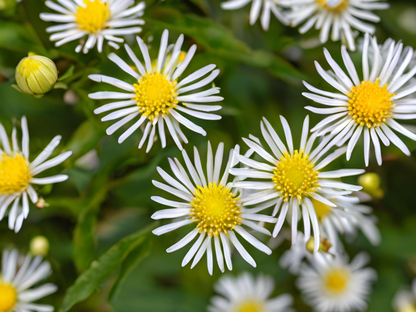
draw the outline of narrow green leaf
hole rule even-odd
[[[118,243],[114,245],[97,260],[92,263],[89,269],[79,276],[73,285],[69,287],[64,298],[60,311],[64,312],[68,311],[77,303],[88,298],[99,286],[104,281],[109,278],[122,262],[129,254],[133,250],[140,245],[143,244],[147,236],[157,223],[153,223],[145,228],[122,239]]]

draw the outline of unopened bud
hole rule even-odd
[[[376,173],[367,173],[365,174],[360,176],[358,180],[359,184],[363,187],[363,191],[369,194],[373,197],[377,198],[381,198],[385,195],[383,191],[380,187],[381,181],[380,176]]]
[[[29,56],[21,60],[16,69],[16,73],[15,75],[16,81],[20,90],[25,93],[37,96],[41,96],[52,89],[57,81],[58,75],[57,67],[53,61],[46,57],[29,53]]]
[[[37,236],[33,238],[30,243],[30,250],[32,254],[36,256],[38,255],[45,256],[48,254],[50,246],[47,238],[43,236]]]

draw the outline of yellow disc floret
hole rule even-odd
[[[25,157],[24,157],[18,153],[13,157],[11,157],[5,154],[0,155],[0,196],[5,195],[11,194],[19,192],[26,190],[30,180],[32,179],[28,163]]]
[[[345,269],[341,268],[333,268],[326,272],[324,279],[324,284],[325,288],[329,293],[334,294],[340,294],[344,292],[348,286],[351,275],[349,271]]]
[[[317,200],[313,199],[312,200],[312,201],[317,217],[319,221],[321,221],[331,212],[333,208]]]
[[[276,185],[276,189],[281,192],[281,196],[283,196],[285,201],[295,197],[299,200],[301,200],[303,196],[311,196],[319,186],[318,173],[314,168],[314,164],[309,161],[309,155],[305,155],[304,150],[295,150],[292,156],[287,153],[289,152],[284,152],[284,154],[281,158],[277,166],[273,171],[274,172],[273,181]]]
[[[3,282],[0,278],[0,312],[7,312],[12,311],[17,301],[17,294],[15,289],[13,285]]]
[[[80,30],[86,31],[91,34],[95,34],[108,27],[106,24],[109,19],[111,14],[108,2],[103,0],[84,0],[83,2],[85,6],[79,6],[75,15],[77,24]]]
[[[343,12],[348,6],[348,0],[316,0],[316,3],[321,7],[326,9],[330,11],[337,12]]]
[[[236,312],[261,312],[265,311],[265,308],[264,303],[256,300],[251,300],[249,301],[244,302],[237,308]]]
[[[200,185],[195,191],[194,198],[191,204],[191,215],[194,221],[198,223],[197,227],[200,233],[204,231],[210,236],[217,236],[221,233],[227,234],[230,230],[232,231],[235,225],[240,225],[241,218],[240,216],[241,212],[239,200],[230,190],[229,188],[215,183],[210,183],[209,186],[201,187]]]
[[[176,99],[177,96],[175,87],[177,83],[176,80],[172,82],[167,79],[167,77],[159,73],[148,73],[138,80],[138,84],[134,84],[137,104],[143,116],[147,116],[149,120],[153,122],[156,117],[160,115],[169,114],[169,110],[176,107],[178,102]]]
[[[391,99],[395,94],[391,94],[387,89],[387,85],[380,86],[378,78],[376,82],[364,81],[358,86],[352,87],[349,96],[348,106],[349,114],[356,122],[362,126],[366,125],[369,128],[378,127],[384,122],[393,115],[391,111],[394,105]]]
[[[402,307],[399,311],[400,312],[416,312],[416,306],[410,303]]]

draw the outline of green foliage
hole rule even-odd
[[[149,216],[161,207],[150,200],[151,195],[162,195],[150,182],[161,179],[155,170],[157,166],[168,169],[167,157],[182,157],[170,138],[166,149],[161,149],[159,140],[149,153],[137,149],[140,133],[134,134],[122,144],[117,143],[118,135],[106,136],[105,129],[110,125],[92,112],[105,101],[94,101],[88,98],[89,93],[112,89],[87,79],[89,74],[100,73],[129,81],[130,77],[115,66],[106,56],[115,50],[106,45],[101,55],[94,49],[87,55],[74,53],[75,42],[56,49],[45,30],[49,24],[40,20],[39,13],[49,11],[42,0],[23,0],[0,16],[0,121],[10,130],[14,119],[26,115],[29,122],[31,160],[35,157],[55,135],[62,135],[62,142],[55,154],[71,149],[73,156],[55,171],[68,173],[70,179],[63,183],[38,189],[49,205],[41,210],[33,207],[18,236],[7,229],[7,222],[0,222],[0,249],[13,246],[27,252],[31,237],[42,235],[48,238],[51,248],[47,258],[52,264],[54,273],[49,279],[59,287],[59,292],[43,300],[54,305],[57,311],[96,312],[102,311],[137,312],[204,312],[214,291],[212,287],[221,275],[216,269],[213,277],[208,275],[204,259],[192,270],[180,266],[186,250],[168,254],[164,251],[187,233],[180,230],[157,238],[149,232],[155,227]],[[307,113],[303,108],[311,102],[301,95],[305,90],[300,81],[305,80],[319,87],[325,84],[316,72],[313,62],[317,60],[327,69],[321,46],[306,48],[317,32],[305,36],[273,19],[267,34],[258,25],[248,26],[248,7],[235,11],[220,10],[220,0],[178,0],[148,1],[144,18],[146,22],[141,36],[151,48],[152,57],[156,55],[161,33],[166,27],[170,32],[170,44],[181,34],[185,34],[184,50],[196,42],[198,49],[187,73],[209,64],[215,64],[222,72],[215,82],[224,98],[221,121],[202,121],[200,125],[208,132],[206,137],[186,131],[190,143],[184,148],[190,153],[195,145],[205,156],[207,139],[215,146],[222,141],[228,150],[238,143],[245,150],[241,137],[260,136],[260,119],[264,116],[278,126],[279,115],[284,115],[292,126],[294,138],[300,136],[302,122]],[[384,198],[372,202],[383,240],[380,246],[371,246],[361,234],[347,248],[351,256],[365,249],[372,257],[371,265],[378,273],[379,279],[371,296],[369,312],[391,311],[391,300],[396,291],[416,277],[416,221],[414,193],[416,170],[416,142],[404,141],[414,153],[406,158],[394,145],[384,149],[385,155],[383,166],[379,168],[373,158],[368,171],[381,175]],[[54,59],[60,73],[59,82],[64,89],[56,89],[39,99],[20,93],[13,89],[15,67],[30,51]],[[284,244],[266,256],[253,249],[249,249],[255,256],[259,268],[253,269],[235,254],[233,274],[248,271],[272,275],[276,282],[275,294],[286,292],[294,295],[296,312],[310,312],[294,286],[295,278],[279,267],[279,257],[290,245]],[[377,27],[379,43],[390,37],[416,48],[414,34],[397,22],[408,9],[416,10],[415,4],[405,0],[391,1],[392,9],[380,13],[381,22]],[[333,165],[341,168],[363,168],[363,142],[359,142],[350,162],[340,159]],[[326,46],[336,60],[341,60],[339,43],[329,42]],[[137,55],[141,54],[132,35],[127,40]],[[93,157],[95,166],[85,166],[85,157]],[[123,58],[128,57],[123,48],[115,52]],[[321,119],[311,113],[311,125]]]

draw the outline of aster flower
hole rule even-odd
[[[214,296],[211,300],[211,306],[207,307],[209,312],[242,312],[246,311],[265,312],[290,312],[294,311],[291,307],[294,298],[287,294],[283,294],[271,299],[270,298],[274,290],[274,282],[272,277],[260,275],[255,278],[250,273],[243,273],[237,277],[227,276],[223,276],[214,287],[221,296]]]
[[[282,24],[287,25],[289,24],[289,21],[284,14],[281,9],[281,0],[229,0],[221,4],[221,7],[226,10],[234,10],[239,9],[243,7],[252,2],[250,14],[250,25],[254,25],[258,19],[261,14],[261,23],[262,27],[266,32],[269,28],[271,15],[271,12]]]
[[[4,250],[2,260],[2,271],[0,277],[0,311],[11,312],[32,312],[39,311],[50,312],[55,309],[50,305],[38,304],[32,303],[57,291],[57,286],[50,283],[32,288],[33,285],[37,284],[49,276],[51,272],[51,267],[49,263],[42,260],[40,256],[33,258],[29,255],[25,256],[19,254],[17,250],[8,251]]]
[[[168,45],[168,33],[166,29],[163,33],[156,66],[153,67],[146,44],[139,37],[137,40],[145,62],[144,67],[128,45],[124,45],[137,70],[132,69],[127,63],[115,54],[110,54],[109,59],[115,63],[123,70],[132,76],[134,82],[126,82],[110,77],[102,75],[90,75],[90,79],[99,82],[104,82],[128,92],[99,92],[88,95],[93,99],[107,99],[124,100],[106,104],[95,110],[95,114],[116,110],[103,118],[102,121],[119,120],[107,129],[107,134],[111,135],[121,127],[132,120],[139,119],[118,138],[120,144],[142,125],[144,126],[144,132],[138,148],[140,149],[148,139],[147,152],[153,146],[157,127],[162,147],[166,147],[165,123],[176,145],[182,150],[181,141],[188,142],[180,127],[182,125],[193,131],[206,136],[205,130],[181,114],[181,112],[200,119],[211,120],[218,120],[222,117],[209,112],[220,110],[222,106],[200,104],[222,101],[222,97],[214,95],[220,93],[219,88],[210,86],[206,90],[195,92],[195,90],[201,89],[212,83],[219,73],[218,69],[214,70],[216,65],[211,64],[196,71],[183,79],[179,79],[188,66],[196,51],[196,45],[191,46],[188,53],[181,52],[184,36],[180,36],[173,47]]]
[[[283,4],[291,8],[291,12],[286,15],[291,21],[291,25],[295,27],[305,22],[298,31],[302,34],[308,32],[314,25],[316,29],[320,29],[320,43],[327,43],[330,33],[332,41],[339,41],[343,35],[346,39],[351,50],[355,50],[355,45],[353,31],[355,29],[364,33],[374,34],[375,30],[375,26],[362,21],[375,22],[379,22],[380,18],[371,11],[388,9],[390,4],[377,0],[283,0]]]
[[[364,311],[367,307],[367,298],[371,290],[371,283],[377,279],[377,273],[372,269],[363,267],[369,262],[369,258],[366,254],[362,253],[356,256],[350,264],[345,257],[338,256],[334,257],[330,255],[321,253],[316,253],[314,257],[310,256],[311,266],[305,264],[302,268],[297,281],[297,286],[307,300],[317,312],[341,312]]]
[[[326,166],[345,152],[345,148],[338,149],[324,158],[328,150],[328,142],[332,137],[325,137],[314,149],[312,149],[318,135],[314,134],[308,138],[309,128],[309,117],[305,117],[299,149],[295,150],[289,125],[284,117],[280,116],[286,139],[287,145],[283,143],[269,122],[264,117],[260,124],[263,137],[272,153],[267,150],[257,138],[243,139],[250,149],[260,156],[266,162],[260,162],[245,156],[236,155],[237,159],[249,168],[233,168],[229,171],[241,181],[237,182],[233,186],[247,190],[254,190],[250,194],[241,196],[243,203],[248,206],[256,205],[256,212],[274,206],[272,216],[276,216],[279,211],[279,217],[273,232],[275,238],[280,231],[286,218],[290,219],[292,231],[292,244],[296,244],[297,236],[297,227],[298,219],[302,218],[304,223],[305,239],[309,240],[311,232],[311,223],[314,234],[315,244],[315,251],[319,248],[320,232],[318,219],[315,206],[317,202],[333,207],[338,206],[330,200],[335,196],[347,195],[362,188],[359,186],[348,184],[338,181],[341,177],[351,176],[363,173],[365,170],[349,169],[343,169],[332,171],[322,171]]]
[[[271,250],[246,230],[245,227],[267,235],[271,234],[268,230],[258,225],[256,221],[273,223],[277,220],[269,216],[257,214],[255,210],[246,209],[240,199],[240,191],[232,186],[229,181],[229,168],[235,164],[234,149],[231,150],[224,172],[222,169],[224,144],[220,143],[214,157],[211,146],[208,142],[206,172],[203,168],[198,150],[194,147],[194,162],[193,164],[185,151],[182,152],[187,171],[177,159],[168,159],[174,178],[158,166],[158,171],[167,184],[156,181],[152,181],[156,187],[178,197],[181,201],[174,201],[156,196],[152,197],[153,201],[172,208],[158,211],[151,217],[156,220],[163,219],[176,219],[170,224],[164,225],[152,231],[156,235],[161,235],[185,226],[192,229],[186,236],[174,245],[167,249],[169,253],[183,248],[197,237],[196,241],[189,250],[183,260],[182,266],[186,265],[193,259],[191,269],[195,266],[206,252],[208,271],[212,275],[213,269],[213,249],[212,244],[214,244],[218,267],[224,273],[224,259],[229,270],[232,270],[231,251],[233,245],[245,260],[256,268],[256,263],[237,238],[236,233],[249,243],[259,250],[267,254],[271,254]]]
[[[76,52],[88,53],[90,49],[97,45],[98,50],[101,54],[104,41],[107,40],[109,45],[117,49],[119,48],[118,43],[123,43],[124,39],[118,36],[140,33],[142,29],[137,25],[143,25],[144,21],[140,17],[144,14],[145,3],[141,2],[135,6],[135,0],[57,0],[58,3],[48,0],[44,4],[58,13],[41,13],[40,18],[47,22],[56,22],[62,24],[49,27],[45,30],[49,33],[55,33],[50,36],[50,41],[56,41],[55,46],[59,47],[63,44],[81,39],[79,44],[76,48]],[[88,37],[86,41],[82,38]]]
[[[47,160],[60,142],[61,136],[56,136],[42,152],[31,162],[29,160],[29,137],[27,121],[24,116],[21,121],[22,133],[22,142],[20,147],[17,140],[17,131],[14,126],[12,133],[12,144],[10,144],[7,134],[2,124],[0,122],[0,220],[2,220],[8,207],[12,206],[9,212],[8,224],[10,229],[14,229],[16,233],[20,230],[24,219],[26,219],[29,213],[29,198],[35,205],[38,201],[38,195],[32,185],[42,185],[62,182],[68,179],[67,175],[60,175],[38,178],[36,176],[48,169],[58,165],[65,161],[73,152],[66,152],[54,158]]]
[[[413,286],[412,288],[413,292],[406,290],[401,290],[394,296],[393,303],[393,307],[395,312],[415,312],[416,310],[416,280],[413,281]]]
[[[316,125],[312,130],[320,135],[330,132],[334,136],[332,144],[341,145],[348,141],[346,157],[350,159],[352,152],[359,138],[364,136],[364,156],[366,167],[369,163],[370,151],[370,141],[373,144],[378,165],[382,164],[381,142],[387,146],[391,143],[395,145],[407,155],[410,155],[410,151],[402,141],[394,132],[395,131],[416,141],[416,135],[400,124],[395,120],[408,120],[416,118],[416,100],[412,97],[416,92],[416,84],[412,79],[416,72],[416,65],[409,70],[408,66],[413,56],[413,49],[407,49],[405,54],[402,43],[396,43],[390,39],[389,49],[379,49],[376,38],[372,38],[366,33],[362,54],[362,62],[363,72],[362,79],[359,78],[356,68],[345,47],[342,47],[342,55],[348,74],[333,60],[329,52],[324,48],[325,56],[332,70],[329,75],[316,61],[315,64],[318,72],[324,80],[337,90],[336,92],[320,90],[305,82],[304,83],[311,93],[303,93],[304,96],[316,102],[331,107],[327,108],[305,107],[316,114],[330,115]],[[370,55],[372,60],[370,66]]]

